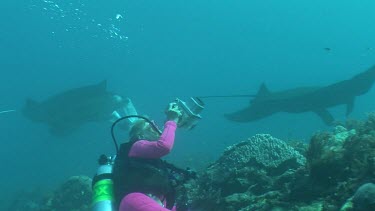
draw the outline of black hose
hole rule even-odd
[[[111,135],[114,142],[114,143],[116,150],[116,155],[118,154],[119,150],[118,144],[115,137],[114,132],[114,127],[121,121],[125,119],[132,118],[138,118],[143,119],[149,123],[156,132],[160,135],[162,134],[162,131],[160,131],[153,121],[152,121],[147,118],[143,116],[137,115],[127,115],[129,116],[125,116],[118,119],[114,122],[113,123],[111,127]]]

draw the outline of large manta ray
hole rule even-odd
[[[230,120],[238,122],[248,122],[258,120],[279,112],[297,113],[308,112],[314,112],[328,125],[333,123],[334,119],[327,109],[327,108],[343,104],[347,104],[347,109],[346,114],[349,115],[353,110],[355,97],[362,95],[369,91],[375,80],[375,66],[373,66],[364,72],[357,75],[348,80],[341,81],[324,87],[302,87],[276,92],[269,91],[265,84],[262,84],[255,98],[250,101],[250,105],[248,107],[230,114],[225,114],[225,117]]]
[[[32,121],[46,123],[50,128],[50,132],[55,135],[61,136],[69,134],[87,122],[111,120],[114,111],[126,106],[127,100],[123,99],[119,96],[107,91],[106,86],[106,81],[103,81],[98,84],[72,89],[50,97],[42,102],[37,102],[28,98],[22,112],[23,114]]]

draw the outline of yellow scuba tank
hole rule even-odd
[[[93,179],[92,187],[93,191],[92,206],[92,211],[115,211],[114,198],[114,194],[113,187],[114,189],[112,170],[113,172],[113,165],[115,157],[108,157],[105,155],[101,155],[98,161],[99,165],[97,172]]]

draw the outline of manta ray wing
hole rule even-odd
[[[327,125],[331,125],[334,119],[327,109],[331,107],[343,104],[347,104],[347,110],[346,115],[348,115],[354,110],[355,97],[367,93],[373,85],[375,81],[375,66],[372,66],[367,70],[354,76],[350,79],[337,82],[327,86],[321,87],[299,87],[278,92],[270,92],[264,84],[262,84],[255,98],[250,101],[250,105],[246,108],[224,116],[231,121],[244,122],[248,122],[264,118],[278,112],[299,113],[312,111],[316,113]]]
[[[106,80],[98,84],[82,87],[69,90],[50,97],[43,102],[38,103],[32,100],[28,100],[23,110],[26,117],[27,117],[33,121],[38,121],[49,125],[51,132],[56,135],[68,134],[77,129],[87,122],[96,121],[109,120],[113,111],[120,107],[121,103],[115,100],[114,95],[106,90]]]

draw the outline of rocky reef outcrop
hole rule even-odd
[[[258,134],[246,140],[227,148],[218,160],[201,173],[197,181],[191,181],[186,187],[186,194],[191,207],[202,210],[224,210],[228,211],[233,210],[268,210],[274,207],[284,207],[285,202],[285,198],[290,192],[290,186],[296,178],[296,173],[306,166],[306,158],[287,143],[268,134]]]
[[[355,193],[352,198],[348,199],[350,200],[353,207],[353,210],[366,210],[370,211],[371,210],[375,210],[375,184],[373,183],[366,183],[358,188],[358,189]]]
[[[42,205],[41,211],[64,211],[68,210],[73,211],[87,211],[91,210],[92,191],[91,187],[92,179],[86,176],[72,176],[56,190],[54,191],[52,195],[48,197]]]
[[[204,171],[199,173],[199,179],[185,184],[181,191],[184,200],[188,202],[193,209],[202,210],[279,210],[367,210],[360,205],[365,201],[367,206],[372,206],[370,199],[361,199],[372,194],[357,194],[370,191],[361,191],[360,186],[366,183],[375,182],[375,114],[370,114],[366,121],[349,121],[344,124],[336,126],[332,132],[320,132],[315,134],[307,145],[298,144],[298,149],[294,148],[295,144],[283,141],[266,134],[259,134],[226,149],[221,157]]]
[[[288,186],[293,182],[295,173],[299,169],[304,167],[306,163],[305,157],[285,142],[268,134],[257,134],[247,140],[227,148],[219,159],[200,174],[198,181],[191,181],[195,184],[188,184],[186,190],[190,202],[193,207],[203,210],[251,210],[268,209],[269,207],[283,204],[281,198],[289,192]],[[255,203],[261,201],[263,203]]]
[[[72,176],[65,181],[62,185],[52,192],[33,191],[37,194],[27,194],[17,195],[15,200],[10,206],[7,210],[18,211],[82,211],[87,211],[91,210],[90,206],[91,204],[92,192],[91,187],[92,179],[86,176]]]
[[[186,204],[191,210],[198,211],[260,211],[298,211],[364,211],[375,210],[375,113],[371,113],[365,121],[348,121],[335,127],[333,131],[315,133],[309,143],[284,141],[267,134],[259,134],[225,149],[221,157],[202,171],[198,173],[196,179],[192,179],[180,185],[177,189],[178,195],[177,200],[179,204]],[[30,210],[64,210],[84,211],[89,210],[92,195],[90,178],[83,176],[71,178],[53,193],[48,195],[39,203],[34,200],[19,200],[13,206],[14,210],[23,210],[26,206]]]

